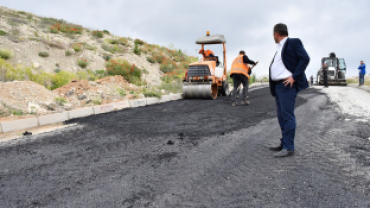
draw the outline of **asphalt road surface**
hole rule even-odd
[[[368,124],[357,120],[348,115],[336,113],[337,104],[329,102],[326,96],[315,89],[308,89],[299,94],[296,106],[297,127],[296,140],[296,153],[293,157],[283,158],[273,158],[273,153],[266,148],[271,144],[278,144],[280,132],[277,120],[274,99],[270,96],[268,88],[256,90],[250,93],[250,106],[231,107],[231,103],[221,100],[182,100],[157,105],[125,110],[71,121],[79,125],[55,132],[42,134],[0,143],[0,207],[156,207],[160,208],[181,207],[211,208],[262,207],[370,207],[369,171],[370,165],[370,129]]]

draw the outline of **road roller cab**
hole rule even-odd
[[[223,44],[223,59],[224,63],[218,61],[218,57],[206,57],[198,62],[191,63],[187,72],[183,80],[184,84],[183,89],[183,94],[185,98],[195,98],[212,99],[216,99],[218,95],[226,96],[229,92],[229,86],[227,80],[226,47],[226,41],[223,35],[216,35],[210,36],[208,31],[206,36],[198,38],[195,44],[200,44],[204,51],[204,45],[211,44]]]

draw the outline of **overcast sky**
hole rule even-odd
[[[320,59],[334,51],[338,57],[345,58],[347,65],[347,75],[353,76],[358,74],[357,68],[361,59],[370,66],[370,0],[293,0],[289,1],[265,0],[255,1],[237,0],[195,0],[159,0],[153,1],[145,0],[65,0],[61,1],[39,0],[2,0],[0,5],[15,9],[33,13],[40,16],[51,17],[61,19],[93,29],[105,29],[118,36],[139,38],[151,43],[167,46],[172,43],[178,49],[186,50],[188,55],[195,55],[200,46],[195,44],[196,39],[209,31],[213,34],[223,34],[227,41],[227,60],[229,69],[233,59],[237,56],[239,50],[245,50],[250,59],[261,62],[253,71],[259,76],[268,74],[268,68],[276,50],[276,46],[273,40],[272,31],[274,24],[281,22],[287,24],[290,37],[300,38],[311,58],[311,61],[306,71],[307,76],[314,75],[320,66]],[[217,55],[223,56],[221,46],[211,46]],[[366,74],[370,74],[369,66]]]

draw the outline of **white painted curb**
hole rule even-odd
[[[173,94],[172,93],[171,98],[173,101],[183,99],[183,95],[181,94]]]
[[[160,103],[162,103],[167,102],[172,100],[171,95],[162,95],[160,101],[159,99]]]
[[[135,100],[130,100],[129,103],[132,108],[146,106],[146,99],[139,99]]]
[[[94,112],[92,107],[85,107],[87,108],[82,108],[73,110],[68,112],[69,114],[69,118],[71,119],[85,117],[91,115],[95,114],[94,113]]]
[[[115,104],[113,103],[111,104],[96,106],[93,107],[95,115],[104,113],[111,112],[115,110]]]
[[[3,122],[0,123],[2,128],[2,132],[7,133],[5,132],[9,132],[16,131],[26,129],[39,126],[38,119],[36,116],[35,118],[31,118],[16,120],[11,121]]]
[[[131,107],[129,103],[129,101],[121,101],[113,103],[115,104],[115,109],[120,110],[120,109],[129,108]]]
[[[147,104],[145,105],[152,105],[160,103],[160,100],[157,98],[146,98],[146,100]]]
[[[51,114],[47,115],[41,116],[38,117],[39,125],[42,126],[52,124],[63,122],[70,119],[69,118],[68,112],[64,112],[62,113]]]
[[[161,99],[155,98],[148,98],[133,100],[125,101],[121,101],[105,105],[91,107],[87,107],[61,113],[51,114],[41,116],[37,117],[17,120],[0,122],[0,133],[5,133],[15,131],[24,130],[30,128],[63,122],[70,119],[86,117],[91,115],[104,113],[111,112],[115,110],[120,110],[126,108],[131,108],[139,107],[161,103],[167,102],[169,101],[183,99],[183,94],[172,94],[170,95],[162,95]]]

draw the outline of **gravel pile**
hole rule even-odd
[[[349,87],[329,86],[329,88],[315,87],[318,88],[322,88],[322,92],[326,93],[329,98],[333,102],[337,103],[341,112],[355,116],[359,118],[366,119],[370,119],[370,96],[369,92],[367,92],[359,88]]]
[[[24,112],[28,112],[29,105],[32,104],[42,105],[45,103],[52,103],[58,95],[47,89],[43,86],[31,81],[26,81],[18,82],[0,82],[0,101],[3,107],[20,110]],[[41,110],[40,113],[44,111]]]

